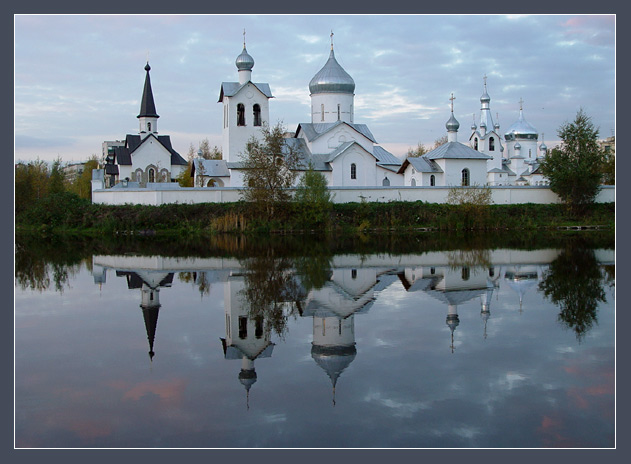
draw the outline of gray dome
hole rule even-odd
[[[352,78],[339,64],[335,58],[333,50],[332,49],[329,58],[326,63],[310,81],[309,88],[311,94],[335,92],[333,93],[348,93],[353,94],[355,89],[355,84]]]
[[[542,151],[546,151],[547,150],[547,146],[542,142],[540,146],[539,145],[539,149]]]
[[[236,66],[239,71],[244,70],[251,71],[254,65],[254,60],[251,55],[249,55],[244,45],[242,53],[238,56],[235,62]]]
[[[481,103],[489,103],[491,99],[486,90],[486,87],[483,95],[482,95],[480,99]]]
[[[521,109],[518,120],[509,127],[507,133],[506,131],[505,137],[507,140],[511,140],[516,137],[521,138],[536,139],[538,135],[537,131],[532,125],[527,122],[523,116],[523,112]]]
[[[458,131],[460,125],[458,121],[457,121],[454,116],[452,112],[450,118],[447,122],[446,125],[447,131],[451,132]]]
[[[315,362],[327,373],[333,384],[335,386],[337,380],[340,375],[351,363],[355,359],[356,353],[356,349],[354,345],[346,346],[339,346],[327,347],[316,345],[312,345],[311,355]]]

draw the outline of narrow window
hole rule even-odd
[[[470,276],[470,271],[469,267],[463,267],[461,273],[463,282],[464,281],[469,280]]]
[[[531,156],[532,154],[532,149],[529,149],[529,158],[533,157]]]
[[[253,122],[254,126],[261,126],[261,109],[259,104],[254,104],[253,107]]]
[[[352,180],[357,178],[356,165],[355,163],[352,163],[350,168],[351,170],[350,176]]]
[[[244,339],[247,338],[247,317],[241,316],[239,316],[238,323],[239,324],[238,331],[239,331],[238,335],[240,339]]]
[[[474,138],[474,149],[477,150],[478,150],[478,138],[476,138],[478,137]]]
[[[151,167],[148,171],[148,182],[155,182],[155,170],[152,168]]]
[[[489,140],[489,149],[490,151],[494,151],[495,149],[495,141],[493,137],[492,136]]]
[[[151,132],[151,122],[148,122],[147,125],[147,131],[150,132]]]
[[[435,186],[435,177],[436,176],[432,175],[430,177],[430,186]]]
[[[432,267],[430,269],[430,274],[433,275],[435,274],[435,269],[436,268]]]
[[[245,108],[243,104],[239,103],[237,106],[237,126],[245,126]]]
[[[258,339],[262,338],[263,332],[263,317],[258,316],[255,320],[255,337]]]
[[[321,121],[324,121],[324,104],[321,104]]]
[[[351,275],[352,279],[356,279],[357,277],[357,269],[352,269],[351,271]]]
[[[390,180],[386,177],[388,176],[384,177],[382,184],[384,186],[390,186]]]
[[[337,106],[337,120],[339,121],[341,117],[341,106],[339,103]]]
[[[489,270],[489,275],[490,277],[494,277],[494,267],[490,267]]]
[[[412,178],[411,181],[411,186],[415,187],[417,184],[415,178]]]
[[[462,170],[462,186],[469,186],[469,170],[466,168]]]

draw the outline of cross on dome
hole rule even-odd
[[[451,101],[450,105],[452,114],[453,112],[453,102],[456,98],[453,93],[451,93],[451,97],[448,99]]]

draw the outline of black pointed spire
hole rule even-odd
[[[158,317],[159,311],[160,306],[148,307],[141,305],[148,339],[149,343],[149,356],[152,361],[155,354],[154,350],[153,350],[157,326]]]
[[[158,118],[159,116],[156,111],[152,90],[151,85],[149,72],[151,68],[150,67],[148,61],[144,69],[146,70],[146,76],[142,99],[141,104],[140,113],[137,117],[139,118],[144,117],[153,117]]]

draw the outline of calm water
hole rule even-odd
[[[415,447],[613,447],[615,435],[614,249],[570,245],[535,250],[497,249],[358,252],[351,247],[343,252],[286,256],[276,250],[230,253],[177,257],[125,250],[83,256],[66,265],[27,248],[18,252],[15,291],[15,443],[17,447]]]

